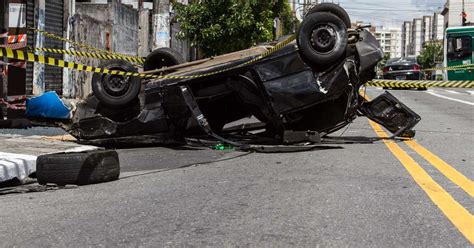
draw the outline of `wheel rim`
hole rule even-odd
[[[127,77],[119,75],[104,75],[102,80],[102,84],[105,91],[105,92],[111,96],[118,97],[125,95],[128,90],[130,87],[130,77]],[[109,70],[122,71],[124,70],[121,68],[108,68]]]
[[[310,42],[313,49],[319,53],[329,53],[334,50],[340,41],[339,35],[335,26],[331,24],[327,23],[328,24],[321,24],[316,26],[313,30],[310,35]]]

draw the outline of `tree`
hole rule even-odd
[[[442,60],[443,62],[443,46],[441,41],[429,41],[431,42],[426,42],[423,46],[423,48],[420,54],[417,58],[419,64],[425,69],[432,68],[436,67],[436,64],[441,62]]]
[[[283,23],[285,34],[289,32],[294,24],[295,19],[287,0],[268,0],[264,1],[256,0],[198,0],[186,5],[181,4],[177,2],[173,2],[173,6],[176,11],[176,18],[180,22],[181,30],[177,36],[181,39],[187,39],[191,41],[193,46],[200,48],[207,56],[212,56],[235,51],[247,48],[260,42],[264,42],[274,39],[273,30],[274,20],[277,16]]]
[[[384,53],[384,56],[382,60],[378,62],[377,67],[377,71],[378,75],[382,75],[383,68],[384,68],[388,60],[390,60],[391,56],[390,53]]]

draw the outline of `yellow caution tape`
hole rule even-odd
[[[470,69],[474,69],[474,64],[465,64],[467,65],[462,65],[446,67],[431,68],[427,69],[423,69],[423,71],[429,71],[446,70],[461,70]]]
[[[73,41],[47,32],[46,31],[33,28],[28,28],[28,29],[41,33],[45,36],[50,38],[69,43],[75,46],[88,50],[94,51],[98,53],[107,54],[118,56],[123,58],[142,59],[144,59],[140,57],[127,55],[115,53],[105,50],[93,47],[89,45]]]
[[[423,80],[419,81],[399,80],[373,80],[365,84],[367,86],[383,87],[394,88],[429,88],[433,87],[452,88],[474,88],[474,81],[433,81]]]
[[[125,57],[112,54],[96,53],[85,52],[68,50],[59,49],[45,48],[34,48],[34,50],[39,51],[45,52],[49,53],[64,54],[82,57],[101,59],[107,60],[118,59],[128,61],[130,62],[143,64],[145,60],[144,58],[134,57]],[[32,50],[31,47],[30,50]]]
[[[292,35],[287,39],[261,55],[251,60],[231,68],[221,70],[209,73],[194,75],[181,76],[177,75],[158,75],[130,72],[93,67],[57,59],[38,55],[32,53],[19,50],[13,50],[9,48],[0,48],[0,57],[4,57],[32,62],[36,62],[53,66],[81,71],[91,72],[104,74],[139,77],[149,79],[192,79],[210,76],[236,69],[256,62],[272,54],[292,42],[296,36]]]

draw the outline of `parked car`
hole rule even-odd
[[[388,60],[383,70],[383,79],[400,80],[422,80],[424,76],[423,72],[421,71],[421,67],[418,63],[416,57],[406,57],[402,58],[393,58]]]
[[[79,104],[71,122],[65,126],[66,130],[82,142],[100,144],[139,142],[165,144],[180,142],[185,138],[200,137],[207,135],[224,142],[237,145],[251,142],[255,136],[278,143],[294,143],[312,141],[343,128],[360,115],[364,115],[384,126],[396,136],[413,135],[411,130],[421,118],[390,94],[386,93],[369,102],[359,95],[360,88],[375,77],[375,67],[382,58],[383,53],[378,42],[373,35],[364,28],[350,29],[350,18],[343,8],[331,3],[323,3],[312,8],[304,18],[294,41],[268,56],[251,63],[247,63],[267,53],[271,47],[261,46],[204,60],[185,63],[169,49],[158,49],[148,56],[145,62],[146,72],[177,77],[173,78],[147,80],[117,75],[95,75],[92,84],[95,94]],[[231,123],[250,116],[255,117],[260,123],[235,127],[225,127]],[[104,65],[109,68],[130,71],[136,70],[122,61],[114,61]]]

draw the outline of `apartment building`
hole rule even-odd
[[[432,40],[433,36],[432,38],[433,27],[432,29],[433,24],[432,19],[433,19],[432,16],[424,16],[423,19],[421,37],[422,35],[421,41],[422,39],[422,43]]]
[[[421,18],[414,18],[412,24],[412,28],[411,32],[412,32],[411,38],[412,48],[412,54],[409,55],[412,55],[417,56],[421,53],[423,42],[424,44],[424,38],[423,19]]]
[[[402,33],[401,28],[395,27],[378,27],[374,30],[374,34],[377,40],[379,41],[382,48],[385,54],[389,55],[391,58],[400,57],[402,56],[401,52],[402,42]]]
[[[440,13],[434,13],[433,17],[432,34],[432,40],[443,40],[444,38],[444,16]]]
[[[409,21],[405,21],[403,25],[402,24],[401,39],[401,55],[402,57],[406,57],[412,55],[413,53],[412,34],[411,29],[412,31],[412,23]]]
[[[420,18],[416,18],[411,21],[405,21],[402,26],[401,31],[402,42],[401,45],[401,53],[403,57],[410,56],[418,56],[421,52],[423,48],[423,43],[433,40],[442,40],[444,37],[444,24],[445,20],[444,16],[440,13],[434,13],[433,16],[424,16]]]

